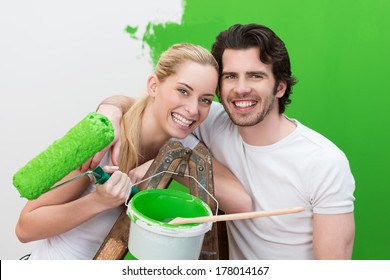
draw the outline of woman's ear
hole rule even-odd
[[[156,75],[154,74],[153,74],[149,76],[147,82],[147,89],[148,93],[151,97],[155,97],[158,85],[158,79]]]

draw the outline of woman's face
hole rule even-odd
[[[153,75],[148,82],[150,94],[154,100],[153,105],[153,110],[158,126],[165,131],[169,137],[180,138],[184,138],[196,128],[208,115],[217,85],[218,79],[218,73],[212,66],[199,64],[191,61],[187,61],[178,67],[175,75],[169,76],[165,81],[161,82]]]

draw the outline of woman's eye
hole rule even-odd
[[[184,95],[188,95],[188,91],[185,89],[178,89],[179,92]]]
[[[212,100],[208,98],[202,98],[200,101],[203,103],[207,104],[211,104],[212,102]]]

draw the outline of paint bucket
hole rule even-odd
[[[198,259],[200,254],[205,233],[211,229],[213,223],[198,223],[182,225],[172,225],[167,223],[175,217],[187,217],[210,216],[212,213],[208,205],[200,199],[187,193],[181,191],[166,189],[150,189],[139,192],[133,197],[128,205],[127,213],[131,221],[128,246],[129,252],[134,258],[142,260],[163,260]]]

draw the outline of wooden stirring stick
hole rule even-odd
[[[230,214],[211,216],[207,216],[188,218],[176,217],[167,224],[172,224],[176,225],[181,224],[198,223],[213,222],[222,221],[235,220],[255,218],[266,217],[280,215],[290,214],[300,212],[304,210],[304,207],[291,207],[293,208],[288,208],[275,210],[265,211],[250,212]]]

